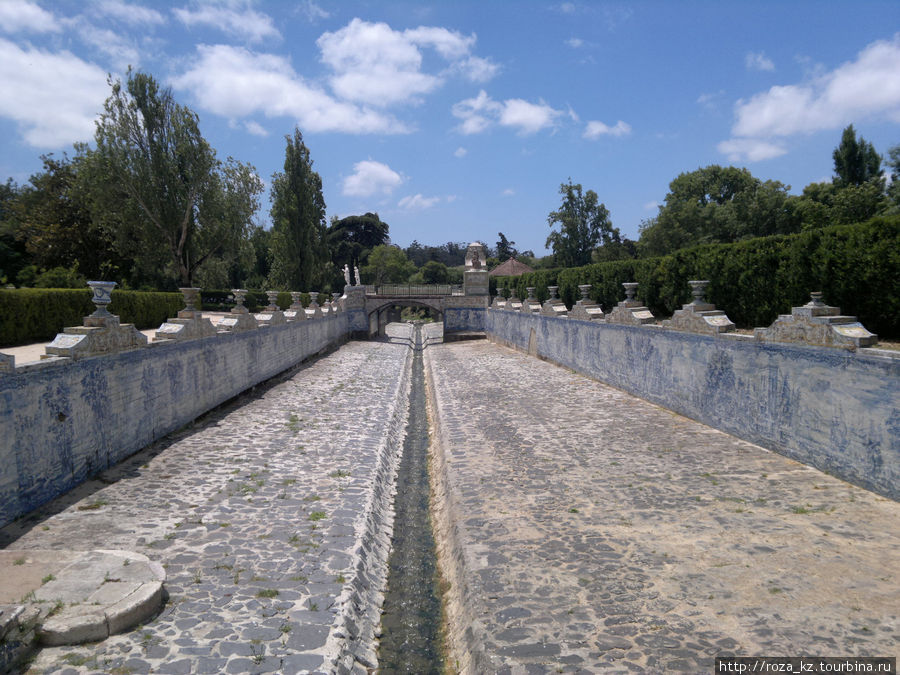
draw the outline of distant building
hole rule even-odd
[[[534,270],[527,265],[513,258],[510,258],[490,271],[489,275],[493,277],[496,276],[518,276],[522,274],[533,272]]]

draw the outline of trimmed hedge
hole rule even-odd
[[[692,299],[687,281],[694,279],[710,279],[707,300],[722,310],[740,327],[769,326],[778,316],[808,302],[810,291],[822,291],[825,303],[840,307],[844,314],[856,315],[867,328],[885,339],[900,337],[900,215],[875,218],[860,224],[834,226],[795,234],[752,239],[732,244],[705,245],[679,251],[664,257],[610,262],[557,270],[543,270],[515,277],[499,277],[496,285],[501,288],[514,288],[519,298],[525,297],[525,287],[534,286],[539,301],[548,298],[547,285],[559,285],[561,297],[569,307],[580,297],[577,285],[592,283],[591,297],[607,311],[624,298],[623,282],[639,282],[637,296],[657,317],[666,317]]]
[[[79,326],[83,324],[83,317],[93,313],[96,308],[91,301],[92,293],[89,289],[26,289],[0,289],[0,345],[11,346],[51,340],[67,326]],[[123,323],[134,323],[138,329],[156,328],[184,307],[183,296],[179,293],[147,292],[114,290],[109,308],[111,313],[118,315]]]

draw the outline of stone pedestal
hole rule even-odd
[[[618,303],[606,318],[609,323],[613,323],[631,325],[643,325],[655,323],[655,319],[647,307],[642,306],[640,302],[633,298],[639,284],[632,282],[626,282],[622,284],[626,291],[626,299]]]
[[[467,296],[489,296],[489,274],[487,270],[481,269],[469,269],[464,272],[463,294]]]
[[[527,313],[541,313],[541,306],[535,296],[535,287],[526,287],[527,297],[521,306],[521,311]]]
[[[341,312],[343,308],[342,309],[341,294],[339,293],[332,293],[332,307],[335,313]]]
[[[238,332],[246,330],[250,330],[258,328],[258,323],[243,304],[247,291],[243,289],[232,289],[236,305],[232,308],[230,316],[225,317],[219,322],[218,327],[219,330],[230,332]]]
[[[85,317],[83,326],[67,327],[45,349],[45,354],[42,358],[53,356],[65,357],[76,359],[147,346],[148,338],[135,328],[133,324],[120,324],[119,317],[108,312],[107,307],[111,300],[111,294],[116,282],[93,281],[88,283],[94,293],[93,301],[97,309],[92,315]]]
[[[877,343],[877,336],[868,331],[854,316],[839,315],[841,309],[823,304],[821,292],[813,292],[809,303],[801,307],[794,307],[790,315],[781,315],[769,328],[756,328],[753,335],[757,340],[765,342],[789,342],[852,349],[869,346]]]
[[[292,303],[288,309],[284,313],[286,320],[289,321],[306,320],[307,316],[300,300],[301,292],[291,292]]]
[[[587,321],[596,321],[603,320],[605,316],[602,308],[590,299],[589,294],[591,287],[590,283],[577,286],[582,297],[576,303],[568,314],[568,318]]]
[[[284,314],[277,305],[277,291],[267,291],[266,293],[269,303],[263,313],[256,314],[255,317],[260,326],[273,326],[286,324],[287,320]]]
[[[543,305],[541,309],[541,313],[547,316],[566,317],[568,312],[568,311],[565,305],[558,296],[558,286],[548,286],[548,292],[550,293],[550,297]]]
[[[318,303],[319,292],[310,292],[311,302],[305,311],[308,319],[323,318],[324,315],[321,308]]]
[[[506,309],[512,311],[520,311],[522,307],[522,301],[517,298],[514,291],[506,303]]]
[[[507,303],[507,299],[498,290],[498,294],[494,299],[491,306],[494,309],[504,309]]]
[[[735,326],[722,310],[717,310],[713,304],[707,303],[704,296],[709,281],[705,280],[688,281],[692,288],[693,301],[675,312],[671,319],[661,322],[664,327],[682,331],[706,334],[717,334],[733,331]]]
[[[186,308],[178,312],[177,318],[166,320],[155,333],[155,340],[164,340],[171,339],[176,340],[195,339],[215,335],[217,331],[210,320],[202,317],[202,312],[196,308],[200,301],[200,288],[179,288],[185,299]]]

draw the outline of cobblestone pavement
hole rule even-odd
[[[223,673],[331,671],[336,657],[358,669],[373,658],[371,635],[378,621],[377,602],[389,540],[391,487],[408,404],[409,350],[406,346],[354,341],[255,395],[248,395],[154,445],[0,533],[4,545],[11,549],[130,549],[165,564],[170,599],[160,615],[142,627],[97,644],[42,649],[30,672],[77,673]]]
[[[559,367],[486,342],[463,342],[431,347],[424,352],[439,426],[440,449],[434,459],[442,563],[450,585],[452,665],[465,672],[711,672],[714,655],[896,656],[900,637],[900,505]]]

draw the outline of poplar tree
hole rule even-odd
[[[312,169],[313,164],[309,150],[305,145],[300,130],[295,128],[293,136],[286,136],[284,171],[275,173],[272,178],[270,215],[272,221],[270,282],[276,287],[286,290],[325,290],[315,287],[327,279],[328,251],[326,240],[326,207],[322,193],[322,183],[320,175]]]

